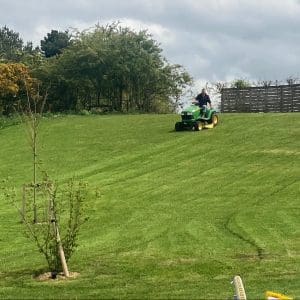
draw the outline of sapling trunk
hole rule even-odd
[[[57,224],[55,220],[53,223],[53,225],[56,235],[56,240],[58,245],[58,249],[60,258],[63,271],[65,277],[69,277],[69,273],[68,268],[66,261],[64,250],[62,246],[61,240],[60,238],[59,229]]]
[[[33,205],[34,215],[33,222],[36,223],[37,221],[37,213],[36,196],[37,178],[37,140],[36,142],[37,136],[36,119],[36,115],[34,115],[33,118],[32,123],[33,121],[32,127],[33,125],[33,137],[32,141],[33,145],[32,144],[33,150]]]
[[[59,256],[60,258],[61,264],[65,277],[69,277],[69,273],[67,264],[64,251],[61,240],[59,230],[58,221],[57,223],[56,204],[55,202],[56,198],[56,192],[53,188],[53,187],[52,183],[49,188],[50,202],[50,207],[51,221],[53,225],[53,228],[55,236],[58,249]]]

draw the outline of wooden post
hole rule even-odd
[[[50,210],[51,219],[50,219],[53,225],[53,229],[55,234],[56,241],[58,246],[58,250],[61,262],[61,263],[65,277],[69,277],[69,273],[68,268],[66,261],[64,252],[59,232],[56,215],[54,201],[55,197],[55,193],[53,191],[53,186],[51,183],[49,187],[50,203]]]
[[[22,215],[21,222],[24,222],[26,211],[26,187],[27,186],[23,185],[22,192],[22,212],[21,210]]]
[[[283,86],[281,86],[280,89],[280,111],[281,113],[284,112],[283,107]]]
[[[221,91],[221,112],[224,113],[224,99],[225,97],[224,93],[225,93],[223,89]]]
[[[235,290],[235,295],[234,299],[241,300],[246,300],[247,298],[244,287],[242,280],[240,276],[235,276],[232,283],[234,284]]]
[[[69,273],[68,268],[66,261],[64,252],[61,241],[59,231],[58,226],[56,222],[56,220],[52,220],[54,231],[56,236],[56,240],[58,245],[58,250],[61,261],[61,263],[65,277],[69,277]]]
[[[291,111],[294,112],[294,86],[292,85],[290,86],[291,90]]]

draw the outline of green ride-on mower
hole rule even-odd
[[[210,129],[215,127],[219,122],[219,118],[217,113],[215,109],[201,108],[196,105],[191,105],[191,106],[181,112],[181,118],[182,118],[181,122],[177,122],[175,125],[175,130],[177,131],[188,130],[192,130],[199,131],[205,129]]]

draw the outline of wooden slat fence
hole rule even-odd
[[[243,89],[231,88],[223,89],[221,95],[221,111],[224,112],[300,112],[300,84],[296,84],[292,85],[287,85],[263,87],[251,87]]]

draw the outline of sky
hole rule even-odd
[[[300,78],[300,0],[108,0],[0,0],[0,27],[6,25],[11,29],[19,33],[25,42],[32,41],[38,46],[44,36],[53,29],[64,31],[70,28],[87,29],[98,23],[105,24],[120,20],[121,25],[128,26],[136,30],[147,29],[160,44],[163,50],[163,54],[169,62],[183,65],[194,78],[198,91],[206,82],[229,81],[242,78],[250,81],[269,80],[285,81],[290,76]]]

